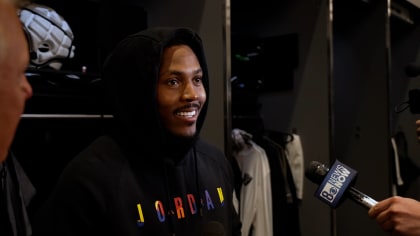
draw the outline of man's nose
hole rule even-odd
[[[198,98],[198,92],[196,91],[196,87],[191,83],[189,83],[185,86],[182,97],[187,100],[197,100]]]
[[[28,99],[32,97],[33,95],[33,91],[31,86],[26,77],[25,77],[22,84],[22,88],[25,94],[25,99]]]

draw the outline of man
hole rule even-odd
[[[8,152],[11,144],[21,115],[24,109],[25,101],[32,96],[32,89],[25,76],[25,71],[29,62],[28,48],[27,43],[22,26],[17,15],[17,9],[10,0],[0,0],[0,181],[0,235],[11,235],[15,236],[20,235],[31,235],[31,228],[26,209],[35,191],[16,159]]]
[[[209,95],[209,77],[201,39],[195,32],[186,28],[152,28],[127,37],[121,41],[106,62],[103,73],[103,77],[110,93],[110,99],[114,112],[116,130],[109,135],[99,138],[77,156],[65,169],[41,216],[41,221],[37,228],[40,235],[116,235],[120,236],[157,235],[241,235],[239,218],[234,207],[233,182],[233,174],[227,159],[218,149],[200,139],[199,134],[205,119]]]
[[[25,102],[32,94],[32,90],[25,76],[25,71],[29,62],[28,48],[27,43],[22,26],[17,15],[17,9],[12,4],[10,0],[0,0],[0,120],[1,118],[0,127],[1,132],[0,141],[0,162],[3,162],[8,154],[9,148],[13,139],[21,114],[23,113]]]

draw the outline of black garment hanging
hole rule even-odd
[[[279,145],[284,149],[286,148],[286,144],[293,141],[294,139],[293,133],[285,132],[270,130],[265,130],[264,132],[264,136],[273,141],[274,143]]]
[[[398,195],[415,198],[415,199],[420,200],[420,169],[410,158],[408,154],[408,150],[406,138],[404,132],[398,131],[394,136],[395,142],[396,142],[399,159],[399,164],[401,176],[403,180],[403,185],[397,185],[397,191]]]
[[[254,136],[253,140],[261,147],[265,150],[269,163],[272,195],[273,219],[273,236],[280,236],[284,235],[291,236],[301,236],[299,216],[299,201],[296,194],[296,188],[288,161],[286,155],[284,147],[285,143],[278,143],[276,142],[266,135],[261,136]],[[281,139],[284,141],[291,140],[289,139]],[[281,135],[278,131],[277,135]]]

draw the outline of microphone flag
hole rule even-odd
[[[357,176],[357,171],[344,164],[337,160],[336,160],[329,170],[321,184],[319,186],[314,195],[314,196],[333,208],[337,207],[341,201],[343,195],[353,182]]]

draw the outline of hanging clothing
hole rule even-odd
[[[273,236],[272,198],[270,173],[270,169],[267,156],[265,150],[252,141],[252,135],[240,129],[234,129],[232,132],[232,137],[234,145],[234,149],[233,156],[237,163],[242,177],[241,181],[242,183],[240,190],[239,205],[239,213],[242,224],[242,236]]]
[[[294,132],[292,133],[283,132],[270,130],[266,130],[263,135],[264,136],[271,140],[284,151],[286,156],[289,167],[293,177],[294,184],[296,188],[296,194],[298,199],[302,201],[303,197],[304,169],[304,162],[303,149],[301,141],[300,136]]]
[[[253,140],[265,150],[269,162],[271,181],[272,203],[273,224],[273,235],[278,236],[300,236],[299,204],[300,202],[297,197],[297,193],[288,159],[285,150],[286,143],[277,143],[269,137],[265,135],[261,137],[254,136]]]
[[[420,200],[420,169],[413,160],[409,157],[407,143],[405,135],[403,132],[397,132],[391,140],[392,145],[394,150],[394,158],[396,158],[394,168],[394,182],[396,187],[395,191],[397,195],[414,198],[415,199]]]
[[[31,224],[27,210],[31,200],[35,196],[36,190],[25,173],[22,167],[11,151],[5,162],[0,163],[0,177],[1,181],[0,192],[0,235],[11,236],[28,236],[32,235],[32,231]]]
[[[287,159],[290,166],[291,171],[296,189],[296,194],[298,199],[301,200],[303,199],[303,194],[304,172],[304,161],[303,148],[301,142],[300,136],[296,134],[292,134],[294,138],[290,141],[286,143],[286,145],[285,149]]]

